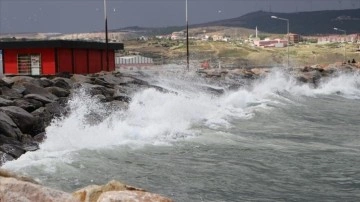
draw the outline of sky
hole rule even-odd
[[[104,30],[104,0],[0,0],[0,34],[9,33],[49,32],[52,33],[71,33],[100,31]],[[360,0],[187,0],[188,4],[188,20],[190,25],[194,24],[238,17],[254,11],[291,12],[360,8]],[[153,27],[176,26],[185,25],[185,4],[186,0],[106,0],[107,10],[108,26],[110,30],[119,28],[132,26]]]

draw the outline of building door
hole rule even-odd
[[[31,74],[34,75],[40,75],[40,55],[38,54],[34,55],[31,55]]]
[[[18,74],[31,75],[40,75],[41,73],[41,59],[40,54],[19,54],[18,57]]]

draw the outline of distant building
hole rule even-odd
[[[333,35],[321,36],[317,38],[319,44],[334,43],[339,42],[337,43],[342,43],[346,42],[351,43],[358,43],[360,39],[360,34],[352,34],[348,35]]]
[[[115,50],[123,50],[123,44],[119,43],[109,43],[107,49],[105,43],[84,41],[45,40],[41,41],[18,41],[0,42],[0,48],[2,51],[2,59],[3,73],[6,75],[54,75],[58,73],[68,73],[81,74],[94,73],[102,71],[113,71],[115,68]],[[107,62],[107,53],[108,53],[109,60]]]
[[[182,40],[186,39],[186,36],[184,31],[179,31],[181,32],[173,32],[171,35],[171,40]]]
[[[287,45],[287,40],[281,39],[273,39],[273,40],[266,38],[268,39],[262,40],[254,40],[253,42],[255,46],[262,47],[278,47],[276,48],[286,47]]]
[[[292,33],[289,33],[289,43],[292,44],[299,43],[301,39],[300,35]]]

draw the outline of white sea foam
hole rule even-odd
[[[315,96],[325,94],[340,94],[350,98],[360,98],[359,84],[360,80],[359,74],[349,75],[345,74],[323,81],[317,89],[307,84],[300,84],[292,77],[280,71],[273,71],[269,76],[256,82],[251,86],[244,87],[236,91],[228,92],[221,96],[215,96],[195,87],[204,85],[193,80],[186,83],[182,80],[164,78],[164,82],[159,84],[173,90],[177,90],[177,93],[165,93],[152,89],[146,89],[135,94],[127,110],[112,111],[104,107],[101,103],[87,95],[85,91],[79,91],[69,103],[72,112],[67,116],[54,121],[46,130],[47,139],[40,145],[39,151],[25,153],[18,160],[7,162],[4,168],[17,169],[33,165],[47,165],[59,160],[67,161],[71,160],[69,153],[77,150],[102,148],[117,145],[126,145],[136,147],[148,144],[156,145],[161,144],[170,144],[174,141],[196,135],[197,131],[193,128],[199,126],[214,129],[221,127],[231,127],[229,120],[234,119],[251,118],[257,109],[268,109],[268,103],[289,103],[282,94],[286,93],[295,96]],[[102,119],[95,123],[89,123],[89,118],[94,114],[99,115]],[[182,89],[173,86],[189,85]]]

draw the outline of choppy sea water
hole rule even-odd
[[[81,91],[68,103],[71,108],[71,115],[54,121],[46,130],[47,138],[38,151],[27,153],[15,161],[7,162],[3,167],[33,176],[45,185],[70,192],[90,184],[104,184],[113,179],[170,197],[176,201],[359,201],[360,194],[360,75],[356,73],[338,74],[334,77],[323,79],[317,88],[307,84],[298,83],[292,76],[275,69],[268,77],[227,92],[220,96],[207,92],[204,87],[225,88],[224,83],[208,83],[191,73],[184,73],[171,66],[172,71],[139,71],[135,75],[177,93],[166,93],[151,89],[141,90],[134,95],[128,109],[116,111],[107,109],[100,103]],[[105,120],[92,125],[87,122],[88,115],[94,113],[105,115]]]

